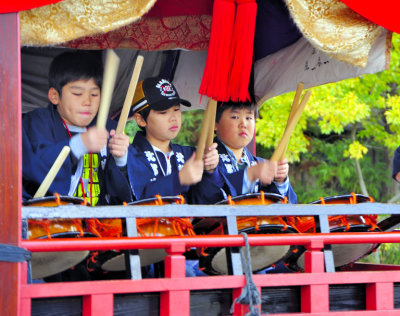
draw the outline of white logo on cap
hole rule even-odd
[[[175,95],[176,93],[170,82],[164,79],[161,79],[156,86],[156,87],[160,89],[160,94],[166,97],[171,97]]]

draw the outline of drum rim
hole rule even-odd
[[[159,199],[156,197],[150,197],[152,198],[147,198],[128,203],[127,205],[137,205],[141,203],[143,203],[156,201]],[[179,201],[182,199],[178,196],[163,196],[161,197],[162,201],[167,201],[165,202],[172,201]]]
[[[362,194],[353,194],[355,195],[349,194],[345,194],[343,195],[334,195],[336,196],[323,197],[324,201],[328,202],[330,201],[334,201],[340,199],[349,199],[355,196],[357,200],[357,203],[368,202],[370,202],[370,197],[367,196]],[[321,200],[315,200],[315,201],[308,203],[311,204],[321,204]]]
[[[77,231],[65,231],[67,232],[62,232],[51,234],[50,233],[51,238],[75,238],[80,237],[85,238],[92,237],[96,237],[96,235],[90,232],[84,231],[81,237],[81,232]],[[49,239],[47,235],[46,236],[42,236],[34,239],[34,240],[43,239]]]
[[[23,202],[24,207],[25,206],[28,206],[33,205],[37,203],[49,201],[54,201],[58,198],[54,195],[50,196],[46,196],[37,198],[30,199]],[[84,201],[83,199],[78,197],[66,196],[60,195],[59,197],[61,201],[66,202],[68,202],[72,204],[80,204],[80,205],[84,203]]]
[[[235,201],[242,200],[248,197],[257,197],[261,196],[261,193],[259,192],[255,192],[257,193],[249,193],[235,196],[230,199],[233,201]],[[272,197],[278,203],[284,201],[284,196],[280,195],[280,194],[264,192],[264,197],[269,198],[267,197]],[[230,204],[229,203],[227,199],[216,203],[216,205],[226,204]]]

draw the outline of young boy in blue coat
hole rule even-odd
[[[287,197],[289,203],[297,203],[297,196],[292,188],[290,184],[288,175],[289,169],[288,161],[285,159],[275,164],[268,161],[262,158],[252,155],[246,147],[252,140],[255,132],[256,106],[239,103],[228,102],[226,103],[219,103],[217,107],[215,128],[216,136],[217,148],[220,158],[218,167],[222,173],[226,175],[238,194],[243,194],[260,192],[280,194]],[[281,261],[274,267],[270,267],[257,273],[275,273],[290,272]]]
[[[201,161],[195,159],[195,148],[188,146],[182,146],[171,142],[179,133],[181,126],[181,105],[192,106],[189,102],[180,98],[178,93],[172,83],[165,79],[155,77],[146,79],[138,83],[132,106],[135,120],[142,131],[137,132],[131,146],[129,147],[128,174],[133,194],[138,200],[151,198],[158,194],[162,196],[172,196],[183,195],[188,203],[195,204],[213,204],[226,198],[225,191],[235,190],[217,169],[218,159],[217,144],[213,143]],[[186,260],[186,276],[203,275],[198,269],[197,260]],[[146,275],[151,277],[154,273],[150,270]],[[205,169],[214,171],[203,171]]]
[[[195,148],[188,146],[182,146],[171,142],[179,133],[181,126],[181,105],[190,106],[189,102],[180,98],[173,84],[164,79],[155,77],[145,79],[139,83],[135,93],[132,108],[136,122],[142,131],[137,132],[131,146],[129,147],[128,174],[133,193],[137,200],[154,197],[155,195],[168,196],[184,195],[188,203],[205,204],[212,204],[224,199],[224,192],[221,188],[229,186],[224,177],[216,169],[218,162],[217,144],[213,144],[201,160],[195,160]],[[205,167],[216,170],[212,172],[204,171]]]
[[[96,117],[100,104],[103,69],[100,55],[84,51],[72,51],[63,53],[55,57],[50,66],[48,96],[50,103],[47,108],[40,108],[26,114],[23,118],[23,184],[26,191],[24,198],[33,196],[47,174],[63,147],[67,145],[71,148],[71,152],[60,169],[49,189],[48,195],[56,194],[85,198],[91,205],[116,204],[130,199],[130,188],[124,172],[126,168],[129,137],[123,134],[115,134],[116,123],[108,119],[105,129],[96,128]]]
[[[218,167],[228,178],[239,194],[253,193],[263,191],[266,193],[274,193],[286,196],[290,203],[297,203],[297,197],[290,184],[288,176],[289,168],[288,161],[285,159],[275,164],[261,158],[252,155],[246,147],[250,143],[253,138],[255,130],[256,108],[257,107],[239,103],[228,102],[226,103],[219,103],[217,107],[215,130],[217,138],[218,150],[220,158]]]

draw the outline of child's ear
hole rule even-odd
[[[52,104],[57,105],[59,104],[60,100],[60,96],[57,90],[53,87],[49,89],[48,94],[48,98]]]
[[[142,115],[138,113],[134,113],[134,118],[139,127],[145,128],[144,127],[147,125],[145,120],[143,119]]]

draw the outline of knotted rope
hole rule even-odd
[[[241,247],[240,252],[243,269],[245,273],[246,279],[246,284],[241,293],[240,296],[235,299],[231,307],[230,312],[233,313],[235,304],[238,303],[246,305],[249,305],[250,312],[245,315],[248,316],[260,316],[260,314],[258,306],[261,302],[260,292],[258,290],[252,278],[251,260],[250,251],[247,234],[241,231],[245,241],[246,259],[244,255],[243,247]]]

